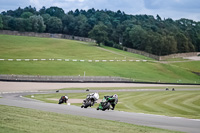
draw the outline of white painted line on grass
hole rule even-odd
[[[51,61],[55,61],[53,60],[58,61],[70,61],[77,62],[78,61],[83,62],[87,61],[90,62],[94,62],[92,61],[97,62],[102,62],[100,61],[104,62],[108,62],[106,61],[111,62],[115,62],[113,61],[122,62],[120,61],[124,62],[128,61],[133,62],[134,60],[82,60],[72,59],[74,60],[66,59],[0,59],[0,61],[15,61],[13,60],[19,61],[23,61],[21,60],[28,61],[32,61],[30,60],[36,61],[40,61],[38,60],[44,61],[48,60]],[[137,62],[141,62],[139,61],[145,62],[149,61],[147,60],[135,60]]]

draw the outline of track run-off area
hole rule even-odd
[[[132,113],[128,112],[111,110],[107,111],[97,111],[96,109],[92,108],[83,109],[77,106],[69,105],[71,106],[54,104],[50,103],[46,103],[36,100],[22,97],[26,95],[41,94],[56,93],[55,90],[65,88],[72,88],[71,90],[60,90],[59,93],[86,93],[85,89],[81,90],[73,90],[73,88],[83,88],[102,87],[102,88],[107,87],[125,87],[123,88],[132,87],[161,87],[180,86],[182,85],[176,85],[154,84],[145,84],[123,83],[47,83],[25,82],[0,82],[0,105],[4,105],[35,109],[39,110],[59,113],[64,114],[68,114],[82,116],[116,121],[134,124],[160,128],[178,131],[193,133],[199,133],[200,129],[200,119],[191,119],[179,117],[172,117],[160,115],[156,115],[139,113]],[[96,92],[114,92],[121,91],[119,92],[125,91],[129,92],[132,91],[166,91],[163,89],[124,89],[126,90],[120,89],[114,90],[91,90],[87,93]],[[195,89],[190,89],[190,87],[188,84],[188,89],[177,89],[176,91],[198,90],[199,92],[200,88]]]

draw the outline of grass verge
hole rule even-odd
[[[27,109],[15,107],[6,106],[0,105],[0,113],[1,111],[0,120],[0,131],[6,133],[4,132],[15,133],[39,133],[37,132],[44,133],[57,133],[64,132],[75,133],[79,132],[84,133],[92,132],[97,133],[101,132],[110,133],[119,133],[124,132],[128,133],[132,132],[137,133],[144,133],[148,132],[157,133],[175,133],[175,131],[171,131],[162,129],[155,128],[142,126],[137,126],[135,125],[118,122],[113,121],[90,118],[78,116],[60,114],[41,111],[31,109]]]

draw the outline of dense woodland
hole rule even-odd
[[[99,45],[101,44],[117,48],[127,47],[136,49],[148,52],[153,54],[160,55],[165,55],[177,53],[200,51],[200,22],[196,22],[192,20],[186,19],[175,20],[168,18],[163,20],[158,14],[155,19],[153,15],[129,15],[119,10],[115,12],[108,10],[95,10],[94,8],[87,10],[81,10],[77,9],[74,11],[70,11],[66,13],[63,9],[58,7],[42,8],[38,11],[34,7],[28,6],[23,9],[19,7],[18,9],[5,11],[0,14],[0,29],[7,30],[13,30],[17,31],[57,33],[61,33],[71,35],[85,37],[89,37],[95,39]]]

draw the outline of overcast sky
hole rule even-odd
[[[42,8],[43,5],[47,8],[52,6],[56,6],[61,8],[65,10],[65,12],[67,12],[71,10],[80,9],[84,9],[86,10],[91,8],[100,9],[106,9],[114,11],[120,10],[125,12],[125,13],[134,15],[139,14],[144,14],[156,16],[158,13],[162,19],[165,18],[171,18],[175,20],[182,18],[192,19],[196,21],[200,21],[200,0],[0,0],[0,12],[10,10],[14,10],[18,8],[19,7],[23,8],[30,5],[38,10]]]

